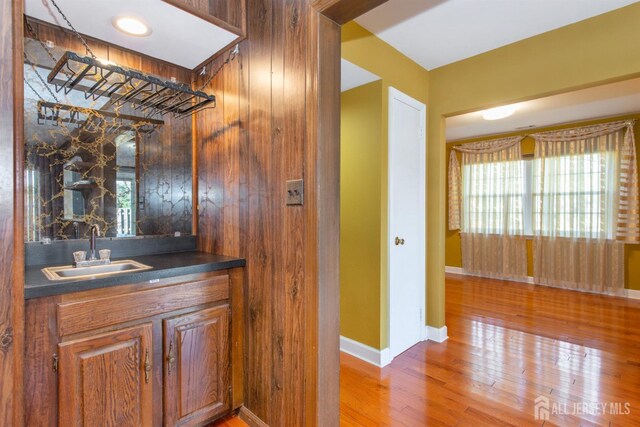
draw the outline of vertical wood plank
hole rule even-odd
[[[239,118],[240,108],[239,84],[240,80],[239,67],[239,58],[237,58],[223,69],[224,77],[222,94],[223,98],[223,130],[224,134],[223,147],[225,154],[223,158],[224,170],[224,187],[223,204],[224,216],[223,221],[224,239],[222,243],[222,253],[231,256],[238,256],[240,252],[240,235],[239,231],[240,209],[240,122]]]
[[[286,307],[284,307],[285,295],[284,270],[281,265],[286,262],[286,242],[289,237],[283,228],[286,212],[284,208],[284,186],[288,173],[285,155],[285,145],[294,145],[301,142],[289,139],[287,124],[284,117],[285,101],[285,90],[284,59],[286,52],[285,38],[286,26],[284,12],[285,0],[274,0],[272,8],[271,73],[271,143],[273,163],[271,177],[272,183],[269,197],[272,201],[270,208],[275,210],[271,226],[274,232],[273,239],[273,281],[270,285],[271,313],[271,331],[270,335],[272,354],[271,395],[271,404],[268,408],[269,414],[264,420],[271,425],[284,425],[285,414],[291,407],[285,407],[285,379],[286,371],[284,357],[284,344]]]
[[[245,0],[163,0],[163,1],[212,23],[226,30],[239,35],[244,35],[245,25],[244,21],[245,11]]]
[[[305,415],[306,425],[339,425],[338,411],[334,409],[339,406],[339,314],[339,131],[340,98],[339,89],[335,82],[340,82],[340,27],[316,10],[309,14],[307,98],[311,100],[307,105],[307,121],[310,125],[307,132],[308,146],[306,153],[306,178],[309,183],[307,187],[313,191],[308,197],[307,223],[308,233],[305,241],[306,263],[306,282],[312,291],[305,295],[307,306],[306,314],[305,377],[312,382],[306,387],[305,405],[309,410]]]
[[[222,179],[224,173],[222,158],[224,154],[225,146],[222,135],[223,119],[223,113],[225,109],[225,93],[221,90],[225,74],[219,73],[204,89],[216,94],[216,109],[207,109],[197,114],[197,120],[201,120],[201,124],[198,128],[198,164],[207,166],[199,169],[198,189],[199,193],[198,199],[200,226],[200,233],[198,237],[200,246],[205,251],[213,253],[221,253],[221,243],[225,240],[223,225],[223,200],[224,190],[222,186]],[[221,58],[208,66],[206,75],[199,78],[196,82],[198,89],[220,66]]]
[[[319,362],[315,373],[318,379],[317,416],[318,426],[335,426],[339,424],[339,412],[335,410],[339,405],[339,236],[340,131],[340,96],[339,85],[335,83],[340,81],[340,26],[321,14],[319,21],[318,37],[320,42],[317,53],[319,70],[318,81],[318,115],[316,119],[319,127],[316,141],[309,141],[316,154],[315,172],[317,177],[317,221],[315,225],[318,231],[317,246],[315,252],[318,261],[318,274],[316,288],[318,299],[316,316],[321,322],[317,328]]]
[[[248,357],[251,362],[247,368],[247,405],[268,424],[270,424],[270,406],[273,365],[272,357],[273,353],[271,337],[272,331],[272,287],[274,283],[274,265],[278,250],[274,245],[275,241],[274,226],[276,219],[273,205],[275,201],[272,196],[274,167],[272,156],[271,87],[272,34],[273,6],[271,0],[249,0],[248,21],[248,32],[253,35],[249,41],[251,48],[249,71],[249,101],[250,115],[248,124],[250,139],[248,150],[249,159],[248,182],[248,243],[247,250],[248,302],[249,318],[247,344]]]
[[[0,425],[12,425],[19,426],[23,424],[22,406],[23,402],[22,368],[24,323],[23,276],[23,251],[22,186],[23,156],[22,147],[23,118],[22,114],[23,92],[22,49],[22,1],[0,0],[0,84],[0,154],[3,159],[13,159],[13,166],[0,169],[0,251]]]
[[[59,297],[50,297],[27,300],[25,311],[26,320],[25,325],[25,336],[30,340],[25,343],[25,388],[31,396],[25,400],[25,426],[56,426],[58,418],[58,407],[57,376],[52,369],[52,356],[57,353],[57,331],[55,311],[55,302]]]
[[[142,60],[141,56],[132,52],[121,49],[115,46],[108,46],[107,51],[108,55],[107,59],[121,66],[132,68],[138,70],[142,70]]]
[[[286,376],[284,385],[285,397],[284,425],[304,425],[304,415],[306,408],[304,404],[304,394],[299,393],[299,384],[305,384],[305,361],[300,350],[304,348],[305,325],[304,310],[304,295],[313,289],[305,285],[304,244],[307,238],[304,212],[305,206],[286,206],[284,216],[283,267],[285,287],[280,305],[284,305],[284,363]],[[304,18],[309,12],[309,6],[304,0],[286,1],[284,7],[285,48],[284,63],[284,73],[285,89],[283,94],[285,131],[283,176],[281,182],[293,179],[306,179],[304,168],[305,149],[308,143],[306,136],[307,119],[306,114],[306,40],[308,36]],[[305,193],[310,189],[305,181]],[[282,201],[286,194],[281,194]],[[289,402],[296,402],[292,406]]]
[[[244,306],[245,290],[244,269],[232,269],[230,272],[230,290],[231,312],[231,353],[232,357],[231,366],[231,382],[232,388],[231,409],[236,409],[240,407],[244,404],[244,377],[245,355],[245,342],[244,338],[245,330],[245,313]]]
[[[13,237],[14,244],[12,261],[13,267],[11,283],[13,292],[13,303],[12,316],[14,324],[14,376],[15,380],[13,393],[15,401],[13,415],[14,426],[22,426],[24,418],[24,378],[23,363],[25,306],[24,305],[24,175],[24,120],[23,105],[24,101],[23,66],[23,0],[13,0],[13,67],[14,71],[13,92],[14,105],[13,130],[14,163],[13,167],[14,185],[14,195],[13,204],[14,208]]]
[[[52,41],[56,47],[66,50],[77,52],[83,55],[87,55],[85,48],[79,40],[68,30],[39,21],[37,23],[32,21],[32,26],[42,41]],[[87,39],[91,49],[97,57],[101,58],[108,59],[108,45],[103,42],[92,39]],[[28,38],[32,36],[27,33]]]
[[[306,385],[304,398],[305,414],[305,425],[317,425],[318,397],[318,383],[317,372],[319,363],[318,356],[318,338],[315,332],[318,328],[319,322],[317,315],[318,299],[317,284],[318,276],[317,271],[318,261],[315,247],[318,237],[318,229],[316,225],[318,220],[318,203],[315,190],[318,184],[315,168],[315,144],[305,149],[305,180],[306,194],[304,218],[307,226],[304,253],[305,272],[304,285],[307,290],[304,294],[304,302],[306,309],[304,315],[305,326],[304,345],[304,368]],[[307,49],[306,62],[307,75],[305,85],[306,97],[308,101],[306,107],[306,117],[309,124],[306,129],[306,140],[311,141],[316,141],[318,137],[318,128],[316,120],[318,113],[318,61],[317,50],[320,42],[318,38],[319,24],[319,14],[315,11],[311,11],[305,18],[309,33],[306,44]]]

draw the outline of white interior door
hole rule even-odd
[[[388,174],[389,180],[389,282],[390,350],[392,358],[403,352],[425,338],[425,200],[425,165],[426,161],[425,138],[426,106],[391,87],[389,93],[389,170]]]

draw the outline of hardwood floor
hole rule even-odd
[[[382,370],[346,354],[341,355],[341,396],[340,417],[342,426],[546,426],[640,426],[640,301],[616,298],[503,281],[448,275],[446,281],[446,321],[450,338],[445,343],[423,342],[404,353]],[[550,406],[572,414],[551,414],[549,421],[535,421],[534,402],[539,396],[548,397]],[[604,416],[600,406],[597,414],[590,414],[583,402],[609,403]],[[247,426],[236,417],[216,426]],[[623,413],[629,403],[630,415],[609,414],[612,407]],[[573,415],[574,408],[582,410],[582,414]]]
[[[207,427],[248,427],[248,425],[237,416],[231,416],[220,420],[214,423]]]
[[[499,425],[620,426],[640,425],[640,301],[581,293],[518,283],[450,275],[446,281],[446,321],[450,338],[442,344],[431,342],[420,343],[398,357],[387,367],[380,369],[345,354],[341,355],[341,426],[419,426],[424,425],[495,426]],[[551,413],[549,421],[535,421],[534,402],[539,396],[549,399],[549,409],[564,410],[567,415]],[[596,402],[608,404],[603,415],[602,407],[593,408],[585,405]],[[631,413],[614,415],[610,411],[626,412],[627,408]]]

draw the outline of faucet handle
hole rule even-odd
[[[111,250],[109,249],[102,249],[98,251],[100,260],[110,260]]]

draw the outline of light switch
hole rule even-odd
[[[286,205],[302,205],[304,198],[304,181],[301,179],[297,180],[290,180],[286,181],[286,188],[287,192],[286,199]]]

